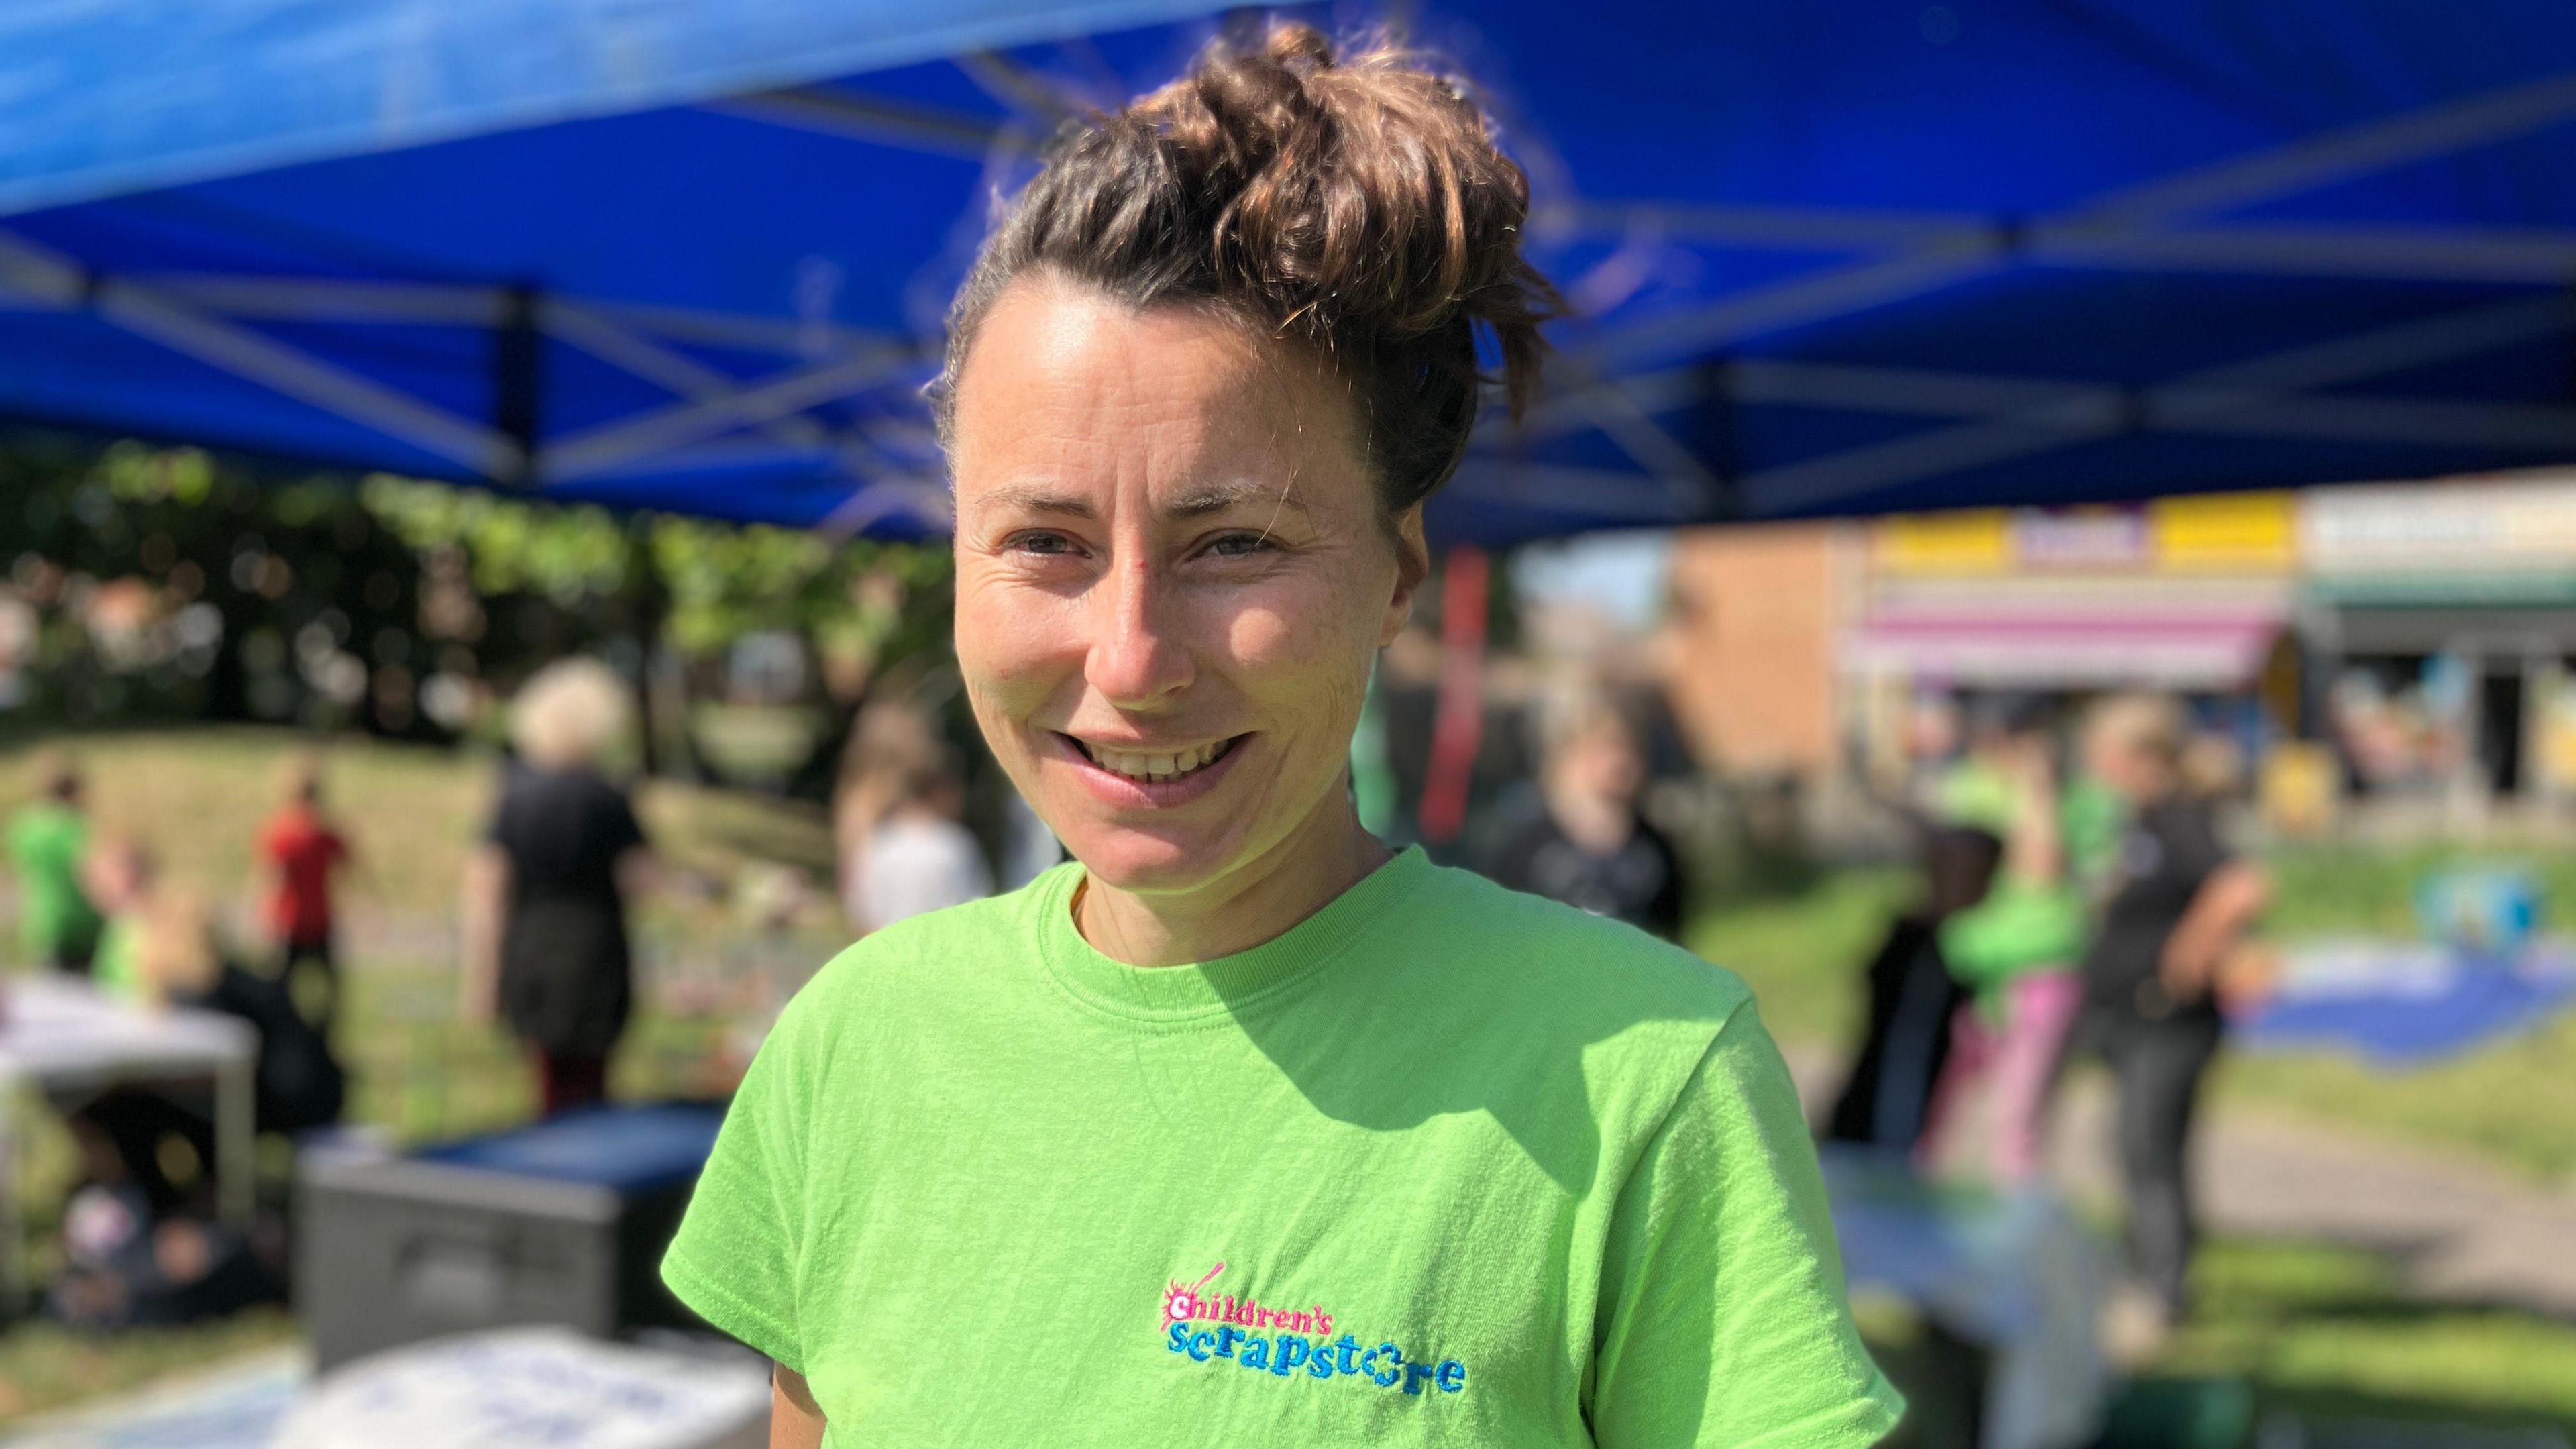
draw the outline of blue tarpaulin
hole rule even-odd
[[[2563,0],[1958,0],[1929,4],[1431,3],[1398,7],[1409,35],[1473,75],[1535,179],[1532,247],[1583,314],[1559,328],[1556,384],[1526,428],[1491,428],[1435,519],[1446,537],[1499,542],[1588,528],[1986,503],[2055,502],[2520,467],[2576,457],[2576,14]],[[62,427],[205,443],[278,460],[408,473],[576,498],[851,529],[937,527],[940,465],[918,398],[943,306],[991,204],[1060,119],[1174,73],[1220,26],[1256,23],[1192,1],[876,0],[57,0],[0,10],[0,415]],[[1336,28],[1389,15],[1304,9]]]
[[[2329,943],[2292,954],[2290,976],[2273,996],[2242,1015],[2239,1023],[2241,1042],[2251,1049],[2345,1048],[2387,1066],[2419,1065],[2456,1056],[2498,1039],[2539,1028],[2576,1001],[2576,960],[2563,943],[2549,943],[2505,953],[2463,951],[2449,946],[2384,943]]]

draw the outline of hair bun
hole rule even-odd
[[[1269,34],[1264,50],[1269,58],[1284,65],[1303,60],[1318,68],[1330,67],[1334,60],[1330,43],[1320,31],[1309,25],[1294,23],[1286,23],[1274,27]]]
[[[993,233],[952,310],[947,380],[951,383],[982,312],[1019,271],[1042,266],[1096,284],[1141,306],[1172,298],[1216,301],[1272,332],[1309,341],[1356,385],[1370,454],[1390,509],[1412,507],[1454,473],[1482,403],[1477,334],[1491,338],[1513,413],[1525,406],[1543,349],[1538,324],[1560,310],[1555,292],[1519,252],[1529,205],[1526,174],[1496,145],[1489,120],[1456,82],[1382,39],[1336,52],[1314,26],[1281,23],[1257,47],[1217,44],[1186,75],[1066,138]]]

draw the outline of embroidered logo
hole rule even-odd
[[[1455,1359],[1434,1363],[1410,1357],[1392,1340],[1367,1348],[1349,1331],[1334,1335],[1335,1316],[1320,1305],[1285,1309],[1260,1303],[1255,1297],[1205,1292],[1227,1265],[1219,1261],[1193,1285],[1170,1279],[1160,1298],[1167,1350],[1201,1364],[1227,1359],[1239,1366],[1287,1378],[1301,1370],[1315,1379],[1356,1378],[1418,1396],[1428,1386],[1450,1394],[1463,1391],[1468,1371]]]

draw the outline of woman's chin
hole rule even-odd
[[[1079,832],[1066,838],[1066,847],[1091,878],[1110,888],[1141,894],[1185,894],[1210,883],[1224,873],[1230,842],[1203,838],[1197,832],[1181,833],[1144,832],[1132,829],[1106,828],[1093,832]]]

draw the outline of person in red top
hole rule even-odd
[[[322,809],[322,780],[318,761],[300,762],[290,780],[288,801],[263,825],[257,845],[258,857],[275,872],[265,908],[266,921],[277,944],[278,974],[309,1021],[327,1035],[336,1012],[339,987],[331,890],[334,874],[354,861],[348,843],[332,826]]]

